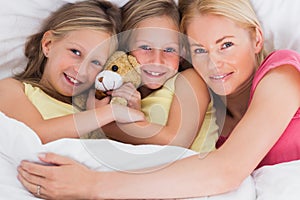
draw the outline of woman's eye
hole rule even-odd
[[[71,49],[72,53],[78,56],[81,56],[81,52],[75,49]]]
[[[198,48],[193,51],[195,55],[196,54],[201,54],[206,53],[208,52],[204,49],[202,48]]]
[[[228,48],[234,45],[233,44],[232,42],[225,42],[222,46],[221,48],[224,49]]]
[[[147,45],[142,45],[138,48],[140,48],[144,50],[151,50],[151,47]]]

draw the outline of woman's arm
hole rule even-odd
[[[47,196],[60,195],[64,197],[68,196],[79,197],[83,195],[87,198],[96,197],[99,199],[138,198],[182,198],[212,195],[218,194],[230,191],[238,187],[243,180],[254,170],[257,165],[278,139],[300,106],[300,73],[290,66],[282,66],[271,71],[260,81],[248,110],[227,141],[218,150],[211,152],[205,159],[200,159],[196,156],[192,156],[178,161],[166,167],[152,172],[142,173],[106,172],[94,172],[87,170],[81,170],[82,166],[67,159],[52,155],[44,157],[43,161],[60,164],[63,164],[58,167],[40,166],[35,164],[23,163],[20,172],[21,175],[20,180],[30,191],[35,192],[36,184],[41,184]],[[83,179],[82,186],[80,192],[73,188],[76,184],[69,184],[84,172],[87,178]],[[68,164],[64,164],[57,161],[60,159],[66,159]],[[75,191],[75,193],[70,194],[66,191]],[[56,186],[62,186],[60,191]],[[56,188],[55,194],[53,188]]]
[[[22,168],[20,168],[21,181],[31,192],[35,192],[33,185],[40,184],[48,191],[53,191],[54,186],[61,184],[63,189],[47,193],[48,197],[56,194],[65,197],[68,195],[67,191],[74,190],[75,183],[71,185],[69,180],[77,180],[79,172],[85,172],[87,177],[82,184],[82,192],[89,190],[89,194],[85,194],[87,199],[91,197],[99,199],[115,199],[126,198],[130,199],[143,198],[186,198],[190,197],[214,195],[230,191],[238,187],[241,183],[253,170],[279,138],[298,109],[300,105],[300,73],[294,68],[290,66],[283,66],[272,70],[262,79],[258,85],[251,104],[245,115],[235,128],[227,141],[218,149],[212,152],[202,159],[197,156],[193,156],[177,161],[171,165],[152,172],[142,173],[106,172],[95,172],[87,170],[81,170],[79,164],[66,165],[62,165],[58,167],[41,166],[27,162],[22,164]],[[63,159],[59,156],[52,155],[44,157],[43,161],[60,164],[56,160]],[[78,192],[78,194],[71,194],[75,197],[83,194]],[[66,168],[70,168],[74,170],[68,169],[68,174]]]
[[[70,115],[44,120],[40,113],[27,97],[24,92],[24,87],[22,83],[14,79],[10,78],[8,79],[0,80],[0,91],[1,95],[0,102],[0,110],[8,116],[23,122],[34,130],[40,137],[43,143],[46,143],[61,138],[76,138],[84,134],[94,130],[116,119],[124,122],[138,120],[142,120],[143,118],[142,114],[137,111],[131,111],[127,108],[120,107],[117,109],[108,104],[102,107],[92,110],[77,113],[73,115]],[[112,112],[117,112],[120,114],[115,114]]]
[[[112,123],[104,127],[103,129],[107,136],[120,141],[135,144],[145,144],[149,143],[154,144],[159,144],[163,145],[168,144],[186,147],[189,147],[192,143],[200,128],[206,112],[210,99],[207,87],[199,75],[192,69],[187,69],[179,74],[175,82],[175,93],[170,108],[166,125],[165,126],[152,123],[146,121],[127,124],[120,124]]]
[[[245,173],[248,173],[249,166],[256,167],[278,140],[299,108],[300,104],[300,73],[295,67],[288,65],[283,65],[269,71],[259,82],[254,93],[252,101],[248,108],[244,116],[234,129],[231,135],[223,146],[224,150],[233,150],[235,147],[239,149],[240,153],[235,153],[235,157],[242,156],[245,158],[238,162],[240,169],[246,170]],[[244,146],[241,148],[237,145]]]

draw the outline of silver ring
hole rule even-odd
[[[39,197],[41,195],[40,190],[41,192],[41,186],[39,185],[37,185],[37,192],[36,193]]]

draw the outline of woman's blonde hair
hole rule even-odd
[[[29,37],[25,45],[25,55],[28,59],[27,65],[24,71],[19,74],[15,75],[16,79],[24,82],[28,82],[39,87],[52,96],[60,96],[53,91],[49,91],[41,85],[39,83],[42,77],[47,59],[44,55],[42,49],[42,44],[41,44],[44,33],[51,30],[55,38],[59,40],[72,31],[83,29],[88,29],[107,32],[113,36],[117,34],[121,25],[121,16],[119,8],[115,5],[107,1],[101,0],[88,0],[75,3],[69,3],[65,4],[56,11],[51,14],[44,22],[39,32]],[[117,40],[111,44],[117,46]]]
[[[186,30],[192,18],[193,18],[197,15],[202,14],[202,15],[209,14],[217,15],[225,17],[233,21],[243,28],[248,29],[251,34],[255,35],[257,29],[262,30],[261,26],[259,22],[251,4],[248,0],[179,0],[179,8],[181,15],[181,25],[180,27],[182,32],[186,34]],[[262,62],[266,55],[264,48],[256,55],[257,64],[259,65]]]

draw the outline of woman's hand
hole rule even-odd
[[[90,187],[93,183],[94,179],[94,172],[86,167],[66,157],[61,156],[51,153],[49,153],[40,155],[40,160],[51,165],[49,166],[33,163],[26,161],[22,161],[20,166],[18,168],[18,178],[25,188],[35,196],[40,198],[47,199],[90,199],[91,197]]]
[[[128,103],[128,107],[138,110],[141,110],[141,94],[137,90],[133,84],[129,82],[125,83],[119,88],[115,90],[111,93],[112,97],[121,97],[126,99]]]

